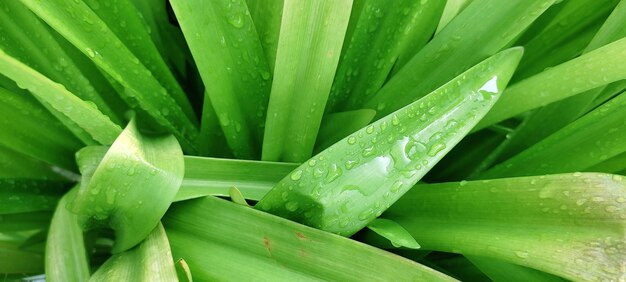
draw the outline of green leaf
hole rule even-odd
[[[229,196],[229,189],[234,186],[244,194],[247,199],[256,200],[260,200],[277,182],[296,168],[298,164],[284,163],[241,160],[209,158],[205,158],[189,156],[185,156],[185,171],[184,178],[179,191],[174,200],[178,201],[210,195],[221,196]]]
[[[181,108],[154,76],[109,28],[83,1],[61,0],[55,2],[30,0],[20,0],[24,4],[93,61],[98,67],[119,83],[124,90],[122,97],[132,107],[139,108],[147,113],[160,125],[175,135],[180,141],[187,151],[196,151],[191,142],[197,137],[197,120],[190,120]]]
[[[364,107],[377,110],[377,115],[376,119],[387,115],[401,108],[433,91],[479,62],[503,49],[525,29],[555,1],[553,0],[514,0],[510,1],[490,0],[475,0],[457,16],[397,73],[387,82],[379,92],[365,103]]]
[[[176,261],[175,266],[178,278],[179,281],[184,282],[193,282],[193,280],[192,275],[188,266],[188,265],[185,260],[181,258]]]
[[[575,59],[554,67],[534,76],[513,85],[504,93],[502,98],[479,124],[476,129],[479,129],[517,115],[526,111],[555,102],[582,92],[619,80],[626,79],[626,37],[590,52]],[[613,66],[607,69],[608,65]]]
[[[44,179],[53,180],[62,179],[61,175],[57,173],[59,170],[41,161],[32,158],[28,156],[0,145],[0,178],[15,178],[38,179]]]
[[[231,186],[229,189],[229,195],[232,201],[235,203],[245,206],[249,206],[241,192],[241,191],[234,186]]]
[[[261,44],[244,0],[188,1],[177,0],[171,2],[196,62],[208,95],[205,99],[210,100],[210,104],[205,101],[204,107],[213,107],[230,148],[236,157],[249,159],[257,158],[261,144],[265,114],[268,101],[271,74],[265,58]]]
[[[626,249],[624,242],[624,230],[626,226],[626,182],[623,176],[591,173],[556,175],[423,185],[416,186],[385,213],[383,217],[396,221],[408,230],[424,249],[460,253],[465,255],[492,258],[536,269],[576,281],[593,281],[614,279],[624,274],[623,265]]]
[[[18,213],[53,210],[61,195],[67,190],[65,182],[44,180],[24,179],[0,179],[0,214]]]
[[[445,7],[443,11],[440,19],[436,29],[436,33],[438,33],[460,13],[473,1],[471,0],[446,0]]]
[[[184,170],[184,162],[182,152],[174,136],[149,136],[139,133],[133,119],[98,164],[98,156],[102,156],[102,151],[89,147],[78,153],[78,163],[82,166],[83,178],[77,195],[70,205],[71,210],[80,215],[79,219],[84,228],[110,227],[115,231],[116,241],[112,251],[116,253],[129,249],[139,243],[154,229],[174,198],[182,181]]]
[[[273,72],[276,59],[276,55],[280,30],[284,0],[246,0],[250,13],[261,42],[270,70]]]
[[[625,152],[595,165],[587,169],[588,171],[597,172],[614,173],[618,173],[626,169],[626,152]]]
[[[409,260],[351,240],[308,227],[236,204],[211,197],[175,204],[163,219],[174,257],[184,257],[197,281],[232,281],[247,280],[253,276],[255,280],[292,281],[316,281],[320,280],[337,281],[387,280],[396,281],[448,281],[453,279]]]
[[[67,169],[74,170],[76,165],[71,160],[73,152],[82,146],[80,141],[38,102],[29,93],[15,93],[0,87],[0,111],[4,117],[0,121],[0,144],[15,151],[41,161]]]
[[[341,52],[352,4],[352,0],[322,1],[309,1],[285,0],[274,73],[274,79],[267,112],[267,117],[263,145],[262,160],[273,161],[302,162],[311,156]]]
[[[124,252],[114,255],[105,262],[92,276],[88,281],[178,281],[177,275],[170,249],[168,240],[163,226],[159,223],[143,242],[134,248]]]
[[[566,281],[565,279],[533,269],[514,264],[508,263],[493,259],[473,256],[471,256],[466,258],[488,276],[493,282],[525,282],[529,281],[548,282],[562,282]]]
[[[499,164],[479,176],[482,179],[497,177],[532,175],[551,173],[582,171],[626,151],[626,135],[624,131],[626,127],[626,111],[623,110],[626,105],[626,95],[622,94],[551,135],[545,139],[506,161]]]
[[[327,149],[301,166],[278,183],[257,205],[262,210],[327,231],[347,236],[352,235],[378,216],[406,192],[438,162],[453,146],[457,144],[492,106],[510,78],[522,54],[522,48],[512,48],[497,54],[479,64],[427,96],[386,117],[362,129]]]
[[[76,135],[83,141],[88,141],[92,138],[97,142],[104,144],[111,144],[121,129],[106,116],[86,102],[77,97],[65,89],[65,87],[52,81],[26,65],[9,56],[0,49],[0,72],[13,80],[21,87],[28,90],[45,106],[52,111],[60,113],[57,117]]]
[[[165,62],[151,38],[152,31],[148,25],[144,17],[137,9],[130,0],[114,2],[114,8],[109,2],[91,1],[84,1],[98,17],[109,29],[138,60],[149,70],[151,75],[166,89],[167,93],[171,96],[186,115],[189,120],[196,121],[196,116],[186,95]]]
[[[316,154],[329,147],[340,140],[366,126],[372,121],[376,113],[375,111],[368,109],[357,110],[344,112],[340,112],[327,115],[322,121],[318,134],[315,149]]]
[[[400,225],[398,223],[391,220],[379,218],[374,220],[367,225],[367,227],[381,236],[384,237],[390,241],[394,247],[404,247],[412,249],[419,249],[420,246],[406,229],[405,229]]]
[[[83,100],[94,103],[100,111],[117,123],[121,121],[120,117],[112,110],[103,96],[98,92],[105,89],[96,88],[81,71],[77,64],[56,40],[46,25],[42,22],[26,7],[18,1],[3,1],[0,5],[0,26],[4,26],[3,35],[9,37],[0,42],[0,45],[4,50],[15,58],[23,62],[52,80],[64,85],[68,90]]]
[[[69,211],[66,207],[76,193],[77,189],[73,189],[72,191],[64,196],[59,203],[53,216],[48,233],[45,256],[46,280],[52,282],[61,281],[87,281],[90,275],[87,252],[84,241],[83,233],[79,225],[77,215]]]
[[[18,278],[22,278],[27,273],[41,273],[44,269],[44,265],[43,254],[35,253],[29,251],[23,250],[14,244],[4,242],[0,240],[0,255],[3,259],[0,262],[0,272],[5,280],[10,281],[22,281]],[[14,280],[10,279],[11,275],[8,274],[18,274],[22,275]]]
[[[420,40],[410,47],[415,54],[426,42],[434,30],[436,22],[431,19],[436,12],[441,12],[445,3],[444,1],[429,1],[425,2],[409,0],[386,1],[374,0],[364,0],[363,6],[354,29],[345,45],[336,73],[328,100],[327,113],[336,109],[355,109],[366,99],[378,91],[386,80],[394,64],[404,49],[409,48],[402,45],[411,40]],[[429,27],[428,22],[432,23]]]

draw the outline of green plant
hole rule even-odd
[[[622,281],[626,279],[626,23],[626,0],[421,0],[208,0],[52,0],[0,1],[0,193],[0,272],[5,280],[22,280],[43,273],[48,281],[233,281],[237,280],[434,281],[466,280],[475,281]]]

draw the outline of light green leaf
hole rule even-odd
[[[481,179],[512,176],[535,175],[550,173],[572,172],[585,170],[608,159],[618,155],[626,151],[626,112],[624,108],[626,104],[626,95],[622,94],[551,135],[545,139],[506,161],[499,164],[479,176]]]
[[[90,275],[89,263],[82,230],[78,222],[77,216],[69,211],[66,207],[76,193],[77,189],[73,189],[72,191],[64,196],[59,203],[53,216],[48,233],[45,256],[46,280],[51,282],[76,281],[87,281]]]
[[[404,247],[412,249],[419,249],[420,246],[411,235],[409,232],[396,222],[386,219],[380,218],[374,220],[367,225],[367,227],[381,236],[389,240],[394,247]]]
[[[299,167],[275,186],[256,206],[262,210],[327,231],[347,236],[352,235],[378,216],[406,192],[420,179],[448,152],[455,146],[486,113],[495,102],[510,78],[523,53],[521,48],[512,48],[497,54],[479,64],[432,93],[396,112],[373,123],[330,147]]]
[[[471,0],[446,0],[445,7],[443,11],[440,19],[436,29],[436,33],[438,33],[460,13],[464,9],[473,1]]]
[[[153,75],[110,29],[83,1],[61,0],[52,2],[48,1],[20,0],[24,4],[93,61],[96,65],[112,78],[119,83],[123,90],[122,98],[132,107],[139,108],[148,114],[160,125],[175,135],[183,145],[187,151],[195,152],[195,149],[192,144],[197,135],[197,121],[189,119],[182,109]]]
[[[270,86],[271,74],[265,58],[261,44],[244,0],[231,1],[227,0],[203,1],[176,0],[171,2],[191,50],[208,94],[204,105],[205,109],[212,106],[216,114],[227,142],[236,157],[249,159],[258,158]]]
[[[522,81],[508,88],[499,101],[489,113],[479,124],[476,129],[479,129],[517,115],[526,111],[555,102],[582,92],[619,80],[626,79],[626,37],[595,50]]]
[[[357,110],[344,112],[340,112],[327,115],[322,121],[318,134],[314,152],[318,153],[323,150],[349,135],[366,126],[372,121],[376,113],[375,111],[368,109]]]
[[[205,158],[189,156],[185,156],[185,172],[183,181],[174,201],[178,201],[210,195],[221,196],[229,196],[229,189],[234,186],[242,192],[247,199],[256,200],[260,200],[277,182],[296,168],[298,164],[227,159]]]
[[[411,47],[414,55],[424,45],[434,30],[436,22],[431,20],[434,14],[442,11],[445,1],[428,1],[398,0],[394,1],[364,0],[357,23],[350,23],[356,25],[344,44],[344,48],[328,99],[327,112],[346,109],[356,109],[368,98],[378,91],[386,80],[394,64],[402,52]],[[416,46],[404,46],[404,44],[415,44]],[[416,39],[420,42],[409,42]],[[427,22],[432,23],[429,27]]]
[[[302,162],[311,156],[339,59],[353,0],[323,1],[319,0],[311,1],[285,0],[272,87],[268,109],[263,145],[262,160],[273,161]]]
[[[185,260],[181,258],[176,261],[175,266],[178,278],[179,281],[184,282],[193,282],[193,280],[191,272]]]
[[[536,269],[576,281],[614,280],[625,275],[623,261],[626,256],[625,235],[626,221],[626,182],[623,176],[591,173],[556,175],[423,185],[416,186],[385,213],[384,217],[396,221],[408,230],[424,249],[460,253],[466,255],[492,258]]]
[[[116,240],[112,250],[114,254],[128,249],[139,243],[154,229],[174,198],[181,184],[184,171],[184,164],[182,152],[174,136],[149,136],[139,133],[133,119],[98,164],[98,156],[102,156],[102,151],[88,147],[79,153],[78,160],[83,176],[77,195],[70,205],[71,210],[80,215],[79,219],[84,228],[111,227],[115,232]]]
[[[275,62],[281,23],[284,0],[246,0],[250,13],[261,42],[270,69],[273,73]]]
[[[105,262],[92,276],[88,281],[178,281],[177,275],[170,249],[168,240],[163,226],[159,223],[146,239],[133,249],[114,255]]]
[[[229,189],[229,195],[232,201],[238,204],[245,206],[249,206],[241,192],[241,191],[234,186],[231,186]]]
[[[107,116],[103,114],[96,108],[67,91],[65,87],[52,81],[46,77],[24,64],[9,56],[0,49],[0,72],[13,80],[24,89],[28,89],[42,104],[52,111],[56,111],[61,114],[61,121],[80,138],[85,142],[85,138],[91,138],[101,144],[111,144],[121,131],[120,127],[111,121]]]
[[[503,49],[525,29],[555,1],[553,0],[512,0],[508,1],[494,0],[475,0],[457,16],[397,73],[389,80],[377,94],[366,102],[364,107],[377,110],[377,118],[383,117],[403,107],[433,91],[479,62]]]
[[[255,280],[290,281],[373,281],[383,280],[390,281],[449,281],[453,279],[414,262],[360,243],[315,229],[213,197],[206,198],[175,204],[163,219],[174,257],[184,257],[197,281],[234,281],[249,280],[252,276]]]

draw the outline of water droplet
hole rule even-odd
[[[358,215],[358,219],[363,221],[368,219],[374,214],[374,210],[371,208],[368,209],[362,212]]]
[[[352,136],[350,136],[347,140],[348,144],[350,144],[351,145],[356,143],[356,137]]]
[[[525,259],[528,258],[529,254],[527,252],[523,251],[518,251],[516,252],[515,253],[515,254],[517,257]]]
[[[285,204],[285,208],[289,211],[293,212],[297,210],[299,206],[300,205],[296,202],[294,201],[290,201]]]
[[[432,157],[433,157],[446,148],[446,145],[442,143],[435,143],[429,150],[427,154]]]
[[[96,53],[90,48],[86,48],[87,55],[92,58],[95,58]]]
[[[315,159],[311,159],[308,161],[308,165],[312,167],[316,165],[317,161]]]
[[[610,205],[605,207],[605,211],[609,213],[613,213],[619,211],[619,208],[615,206]]]
[[[347,160],[345,163],[346,170],[347,169],[349,170],[352,169],[358,162],[354,160]]]
[[[392,117],[392,125],[396,126],[400,124],[400,121],[397,115],[394,114]]]
[[[329,183],[333,181],[343,174],[343,170],[338,166],[336,164],[332,164],[329,170],[328,174],[326,178],[326,182]]]
[[[232,14],[227,17],[227,21],[233,26],[237,28],[242,28],[244,25],[244,18],[242,14],[238,13],[233,13],[235,14]]]
[[[296,181],[300,179],[301,179],[303,172],[302,170],[297,170],[293,172],[290,177],[292,179],[290,180]]]
[[[366,133],[369,134],[373,133],[374,129],[374,126],[372,125],[370,125],[366,127]]]

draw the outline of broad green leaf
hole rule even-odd
[[[381,119],[335,144],[300,166],[275,186],[256,206],[262,210],[324,230],[346,236],[354,234],[379,215],[405,193],[466,135],[469,131],[486,113],[495,102],[510,78],[523,53],[521,48],[513,48],[499,53],[484,61],[425,97],[388,116]]]
[[[598,33],[592,40],[586,49],[596,49],[604,45],[608,42],[612,42],[622,37],[626,36],[626,25],[623,24],[626,19],[626,1],[621,0],[613,10],[608,18],[607,18],[602,27],[603,32]]]
[[[514,81],[528,77],[553,65],[545,65],[545,58],[549,51],[559,46],[565,45],[569,41],[576,41],[586,29],[595,26],[592,30],[593,33],[599,29],[602,22],[611,12],[619,0],[592,1],[582,0],[570,0],[564,1],[558,12],[550,17],[550,22],[533,38],[523,44],[525,51],[524,57],[520,63],[519,69],[520,73],[515,72]],[[592,38],[588,38],[589,41],[579,48],[579,53]],[[533,71],[528,70],[529,66]],[[559,64],[563,62],[556,62]]]
[[[593,105],[596,98],[604,93],[606,88],[613,89],[614,86],[620,89],[620,82],[614,82],[611,87],[605,86],[601,86],[551,104],[541,108],[534,112],[524,119],[524,121],[488,158],[493,162],[504,160],[516,154],[541,140],[575,120],[588,111]],[[622,30],[615,28],[616,15],[620,15],[620,9],[626,10],[626,5],[621,5],[621,7],[616,8],[612,14],[612,17],[605,22],[600,29],[594,36],[594,43],[587,45],[583,52],[586,53],[604,45],[626,36],[626,29]],[[586,11],[593,8],[586,5],[579,7],[581,3],[575,2],[568,2],[559,15],[568,12],[583,10],[583,17]],[[559,21],[556,26],[566,26],[572,20],[565,17],[565,25]],[[492,163],[483,163],[483,167],[488,168]],[[556,32],[560,31],[560,28],[556,28]],[[547,120],[551,121],[548,123],[544,122]],[[570,7],[575,7],[575,9],[570,9]]]
[[[0,264],[0,272],[3,278],[7,281],[24,281],[20,279],[28,273],[32,274],[44,272],[44,259],[42,254],[28,251],[20,249],[17,245],[0,241]],[[15,280],[11,279],[11,274],[18,274],[22,276],[15,277]]]
[[[67,183],[57,181],[26,179],[0,179],[0,214],[20,213],[27,212],[44,211],[53,210],[60,197],[67,189]]]
[[[626,250],[624,243],[626,222],[626,182],[623,176],[592,173],[569,174],[451,183],[420,185],[415,187],[388,210],[383,217],[396,221],[408,230],[424,249],[458,253],[495,259],[532,268],[576,281],[595,281],[620,279],[624,277],[624,261]]]
[[[377,118],[385,116],[401,108],[431,92],[479,62],[503,49],[552,4],[555,0],[514,0],[510,1],[492,0],[475,0],[457,16],[399,71],[391,78],[375,96],[365,103],[365,108],[377,109]]]
[[[446,5],[453,0],[448,0],[446,1],[419,1],[424,8],[419,13],[415,14],[405,32],[407,36],[406,40],[397,43],[401,45],[399,55],[392,70],[391,75],[394,75],[399,70],[406,65],[407,62],[425,46],[434,34],[438,24],[442,17],[445,10]]]
[[[84,241],[83,232],[78,222],[77,215],[69,211],[66,207],[76,193],[77,189],[73,189],[61,199],[57,207],[51,222],[46,244],[45,260],[46,274],[46,280],[51,282],[76,281],[87,281],[90,275],[88,256]]]
[[[205,102],[204,107],[213,107],[230,148],[236,157],[249,159],[258,158],[263,132],[263,127],[270,88],[271,74],[265,58],[261,44],[244,0],[231,0],[199,1],[178,0],[171,2],[186,39],[189,45],[205,86],[210,104]]]
[[[26,65],[9,56],[0,49],[0,72],[13,80],[24,89],[28,89],[42,104],[53,111],[57,111],[63,116],[57,116],[73,132],[82,140],[89,138],[101,144],[111,144],[121,131],[120,127],[103,114],[96,108],[72,94],[63,86],[54,82]]]
[[[446,0],[445,6],[438,24],[436,29],[436,33],[438,33],[460,13],[464,9],[473,1],[471,0]]]
[[[418,249],[421,247],[419,245],[406,229],[405,230],[402,226],[395,222],[387,219],[376,219],[369,223],[367,227],[381,236],[389,240],[394,247],[404,247],[412,249]]]
[[[38,231],[44,229],[49,225],[52,214],[50,211],[35,211],[33,212],[16,213],[4,214],[0,214],[0,230],[2,231],[0,234],[4,233],[17,232],[23,232]]]
[[[120,117],[112,111],[104,97],[98,91],[103,90],[97,88],[83,75],[75,62],[55,39],[50,31],[31,11],[18,1],[1,1],[0,6],[0,25],[4,27],[2,35],[8,36],[7,40],[0,41],[0,45],[8,53],[54,81],[63,85],[70,91],[83,100],[93,102],[100,111],[117,123],[121,121]]]
[[[114,255],[105,262],[92,276],[88,281],[178,281],[177,275],[171,253],[168,240],[163,226],[159,223],[153,231],[136,247],[127,251]]]
[[[52,2],[48,1],[20,0],[24,4],[93,61],[98,67],[119,83],[124,90],[122,97],[131,107],[138,108],[147,113],[160,125],[175,135],[180,141],[187,151],[196,151],[192,144],[197,134],[197,120],[190,120],[181,108],[154,76],[109,28],[83,1],[60,0]]]
[[[493,259],[473,256],[470,256],[466,258],[488,276],[493,282],[525,282],[529,281],[546,282],[562,282],[566,281],[565,279],[533,269],[514,264],[508,263]]]
[[[626,152],[620,154],[602,162],[595,165],[586,170],[594,172],[617,173],[626,170]]]
[[[624,131],[626,127],[626,112],[624,108],[626,104],[626,95],[622,94],[575,121],[524,151],[478,176],[483,179],[498,177],[533,175],[552,173],[582,171],[626,151],[626,135]]]
[[[260,39],[270,70],[273,72],[276,59],[276,54],[278,43],[284,0],[246,0],[253,22]]]
[[[52,115],[35,100],[27,93],[15,93],[0,87],[0,111],[4,117],[0,121],[0,144],[15,151],[41,161],[54,165],[68,169],[75,169],[75,164],[71,161],[73,152],[81,147],[81,142]]]
[[[236,204],[212,197],[175,204],[163,219],[174,257],[184,257],[195,279],[199,281],[232,281],[249,280],[252,276],[255,280],[290,281],[384,281],[445,281],[453,279],[409,260],[351,240],[308,227]]]
[[[352,0],[325,1],[321,0],[309,1],[285,0],[275,64],[273,84],[268,107],[262,154],[262,160],[273,161],[302,162],[310,157],[313,151],[317,135],[338,63],[352,5]]]
[[[429,21],[433,14],[442,10],[445,1],[429,1],[425,2],[409,0],[384,1],[376,0],[364,0],[362,10],[355,27],[344,47],[328,99],[327,112],[332,112],[338,109],[355,109],[366,99],[378,91],[386,80],[394,64],[403,50],[403,43],[411,40],[411,36],[417,37],[422,42],[417,42],[418,46],[410,46],[417,52],[431,35],[435,28],[434,21],[430,27],[424,21]]]
[[[247,199],[258,201],[280,180],[296,168],[298,164],[284,163],[241,160],[209,158],[205,158],[189,156],[185,156],[185,172],[183,181],[174,201],[178,201],[210,195],[221,196],[229,196],[229,189],[233,186],[240,190]]]
[[[603,91],[599,94],[597,96],[587,108],[587,111],[591,111],[604,103],[617,96],[626,90],[626,80],[621,80],[616,82],[609,84],[605,86]]]
[[[124,45],[150,72],[166,90],[186,115],[189,120],[196,120],[195,114],[188,99],[165,62],[151,38],[152,31],[143,16],[131,1],[126,0],[112,3],[106,1],[101,3],[100,1],[84,1],[97,16]]]
[[[173,136],[147,136],[139,132],[133,119],[112,145],[98,164],[98,158],[103,152],[89,146],[78,154],[78,162],[84,175],[79,189],[69,208],[79,215],[79,220],[85,229],[108,227],[114,229],[116,240],[112,252],[118,253],[134,246],[143,240],[154,229],[174,198],[182,181],[184,170],[182,150]]]
[[[502,98],[479,124],[476,129],[479,129],[517,115],[526,111],[555,102],[582,92],[619,80],[626,79],[626,38],[623,38],[579,57],[545,71],[513,85],[505,91]]]
[[[357,110],[344,112],[340,112],[327,115],[322,121],[318,134],[314,152],[318,153],[323,150],[349,135],[366,126],[372,121],[376,113],[375,111],[368,109]]]
[[[43,162],[8,148],[4,146],[0,145],[0,178],[4,179],[9,178],[45,179],[51,180],[62,179],[60,175],[55,172],[55,168]]]

